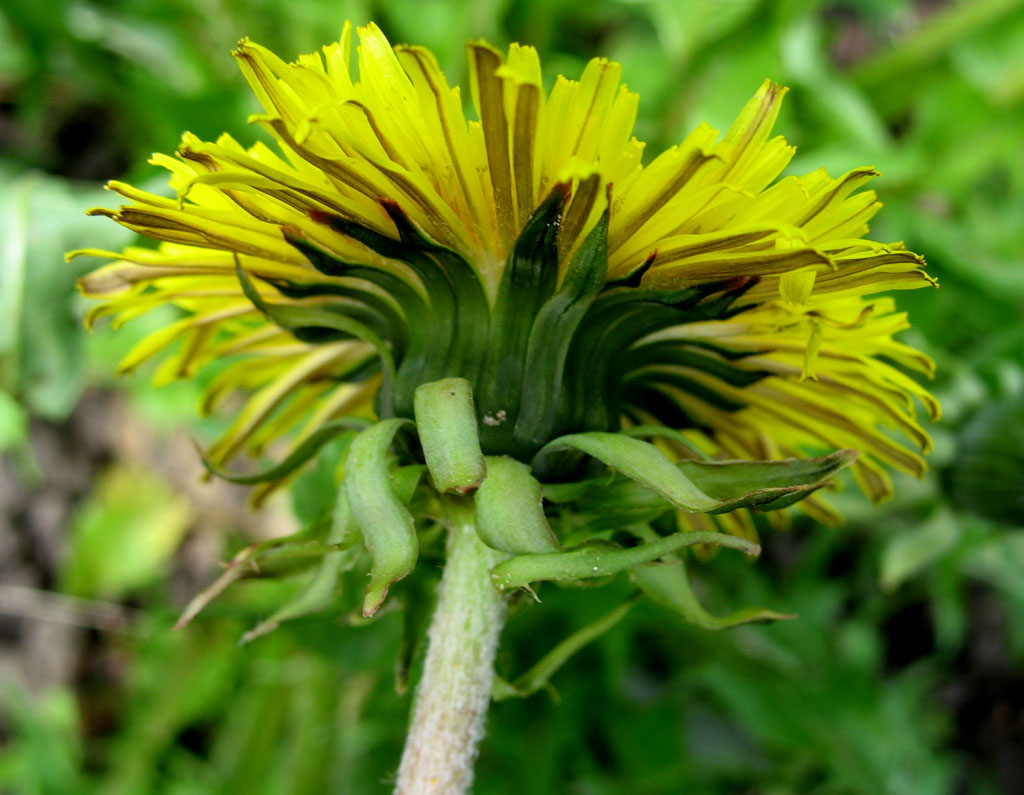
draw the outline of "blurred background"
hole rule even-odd
[[[624,622],[565,664],[546,693],[493,705],[478,767],[477,792],[603,793],[1024,793],[1024,7],[1020,0],[849,0],[845,2],[622,0],[330,0],[5,0],[0,11],[0,676],[0,793],[383,793],[399,756],[410,696],[395,694],[392,662],[401,641],[403,616],[395,611],[366,626],[350,626],[329,611],[291,624],[242,649],[237,638],[295,585],[255,580],[241,584],[184,632],[169,629],[183,606],[245,542],[287,532],[314,511],[323,471],[313,470],[263,513],[248,511],[240,488],[202,482],[192,439],[210,439],[220,420],[196,420],[197,384],[152,388],[147,373],[119,380],[112,375],[119,359],[160,317],[85,334],[74,280],[97,261],[64,262],[63,251],[84,246],[120,248],[132,237],[109,220],[83,217],[85,208],[116,202],[101,184],[112,177],[164,190],[149,153],[173,151],[184,129],[209,139],[226,130],[247,143],[260,134],[245,123],[255,104],[228,52],[246,35],[291,59],[338,37],[343,19],[378,22],[393,42],[423,43],[435,51],[452,83],[464,82],[463,41],[481,36],[502,47],[517,40],[539,47],[547,76],[578,75],[587,58],[601,54],[623,62],[626,82],[643,96],[637,132],[653,152],[680,140],[701,118],[723,128],[766,76],[792,87],[776,129],[799,147],[792,172],[876,165],[885,208],[872,226],[875,240],[902,240],[925,256],[943,287],[898,295],[915,327],[903,339],[931,353],[940,368],[932,387],[945,406],[927,479],[898,479],[896,499],[874,508],[849,488],[837,496],[848,524],[832,531],[799,518],[788,532],[765,535],[766,552],[754,566],[724,555],[694,569],[703,601],[718,612],[752,603],[800,615],[796,621],[713,633],[691,627],[655,605],[639,605]],[[610,610],[630,589],[624,580],[599,591],[553,590],[509,624],[498,668],[515,676],[565,636]]]

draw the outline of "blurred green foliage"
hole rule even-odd
[[[94,182],[106,178],[151,179],[148,153],[173,149],[182,130],[253,140],[244,118],[256,108],[227,53],[246,34],[290,58],[336,37],[343,20],[377,20],[393,40],[419,42],[434,49],[453,82],[464,78],[463,41],[474,37],[536,44],[548,75],[578,73],[587,59],[600,54],[623,62],[626,81],[643,96],[637,132],[655,152],[681,138],[700,118],[722,128],[766,75],[793,88],[777,128],[800,147],[793,171],[878,166],[885,209],[873,225],[877,240],[902,239],[926,256],[943,289],[899,295],[914,324],[913,339],[940,364],[935,390],[946,406],[928,479],[900,482],[896,500],[879,510],[850,492],[838,495],[849,525],[834,533],[801,521],[785,535],[765,536],[766,555],[753,567],[726,555],[694,567],[703,600],[721,611],[752,603],[799,614],[798,620],[715,633],[694,629],[655,605],[639,605],[617,627],[568,661],[552,680],[551,694],[494,704],[480,761],[477,791],[549,793],[992,793],[1024,789],[1024,545],[1020,402],[1024,389],[1024,3],[1017,0],[932,1],[573,0],[300,0],[286,4],[232,0],[6,0],[0,16],[0,447],[30,460],[29,419],[60,421],[87,385],[109,384],[113,361],[144,328],[83,340],[73,279],[89,264],[64,264],[62,251],[84,245],[118,247],[129,237],[109,222],[81,217],[85,207],[109,202]],[[61,581],[69,594],[135,600],[147,614],[134,633],[103,640],[128,666],[124,680],[105,690],[54,691],[40,700],[0,687],[6,745],[0,748],[0,789],[21,793],[383,793],[399,752],[410,699],[396,694],[387,665],[402,645],[402,617],[392,612],[365,626],[338,625],[338,605],[240,649],[236,639],[300,584],[247,581],[183,633],[170,633],[174,610],[161,580],[189,512],[160,477],[115,466],[79,509]],[[547,589],[512,620],[502,647],[499,672],[512,681],[565,637],[604,616],[629,590],[617,580],[604,590]],[[152,392],[141,377],[128,382],[136,409],[156,425],[194,424],[191,387]],[[299,515],[314,516],[327,466],[298,480],[293,495]],[[978,491],[995,478],[1003,496]],[[232,537],[223,543],[226,558],[241,545]],[[100,729],[94,713],[114,715]]]
[[[81,506],[70,529],[68,556],[59,590],[76,596],[116,599],[153,581],[163,573],[165,564],[179,546],[190,526],[192,509],[187,498],[171,490],[166,483],[150,473],[116,465],[103,473],[96,483],[92,497]]]

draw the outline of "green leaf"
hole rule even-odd
[[[997,522],[1013,525],[1024,524],[1024,395],[990,402],[974,415],[959,434],[954,460],[951,468],[948,493],[954,504]]]
[[[487,476],[475,497],[477,531],[482,541],[494,549],[515,554],[558,552],[561,548],[548,523],[542,506],[543,496],[541,486],[531,474],[528,466],[508,457],[487,457]]]
[[[24,408],[6,391],[0,390],[0,452],[6,451],[17,446],[26,440],[28,432],[28,416]]]
[[[707,544],[739,550],[754,557],[760,554],[760,546],[745,539],[717,532],[703,531],[699,532],[680,532],[653,542],[628,548],[623,548],[610,542],[594,541],[564,552],[541,554],[527,554],[511,558],[497,565],[492,572],[492,581],[499,591],[526,586],[535,581],[589,578],[606,576],[641,564],[650,562],[682,548],[698,544]]]
[[[963,536],[955,514],[945,508],[941,508],[926,522],[920,526],[897,534],[891,537],[882,554],[879,577],[882,588],[887,591],[895,590],[901,584],[932,564],[956,546]]]
[[[993,586],[999,589],[1016,600],[1024,600],[1024,585],[1020,573],[1024,567],[1024,532],[1016,531],[999,533],[983,542],[972,545],[965,553],[962,570],[970,576]]]
[[[510,698],[525,698],[543,688],[566,661],[586,645],[607,632],[624,618],[637,601],[630,599],[597,620],[577,631],[557,644],[554,648],[527,671],[512,682],[496,677],[492,695],[493,701],[501,701]]]
[[[301,443],[281,462],[264,471],[249,475],[238,474],[212,464],[203,456],[203,463],[207,470],[218,477],[233,483],[248,485],[278,480],[285,477],[312,458],[325,444],[338,435],[348,431],[361,430],[367,427],[369,420],[353,417],[344,417],[324,424]]]
[[[369,617],[375,614],[385,599],[392,583],[405,577],[413,568],[418,556],[418,544],[413,517],[397,497],[387,468],[386,453],[398,429],[411,421],[402,419],[390,419],[381,422],[361,432],[350,446],[345,468],[345,487],[352,513],[373,559],[370,577],[363,603],[363,615]]]
[[[815,109],[813,120],[837,141],[847,141],[869,152],[883,151],[891,147],[891,137],[867,100],[851,83],[838,75],[826,44],[824,26],[816,16],[807,15],[794,22],[785,32],[780,41],[781,53],[788,72],[788,84],[801,90],[808,99],[807,105]]]
[[[34,694],[9,682],[0,692],[0,706],[4,713],[8,739],[0,756],[0,787],[8,792],[29,793],[54,793],[89,792],[93,790],[92,782],[87,782],[83,769],[82,728],[78,699],[70,688],[51,688],[44,693]]]
[[[21,349],[26,290],[25,284],[29,270],[28,264],[29,200],[30,183],[23,179],[12,185],[10,183],[4,197],[4,206],[0,207],[0,227],[3,233],[0,256],[0,308],[4,321],[0,326],[0,385],[5,391],[16,392],[21,387]]]
[[[414,393],[414,406],[417,430],[427,466],[437,490],[442,493],[452,492],[465,495],[476,490],[488,473],[480,447],[472,389],[468,380],[461,378],[448,378],[419,386]]]
[[[883,89],[894,94],[905,90],[913,85],[920,72],[938,58],[945,57],[952,42],[962,40],[968,35],[1018,10],[1021,4],[1018,0],[976,0],[976,2],[951,4],[929,18],[909,35],[900,37],[888,47],[880,50],[857,65],[851,77],[860,86],[869,90]],[[901,101],[897,107],[905,107]]]

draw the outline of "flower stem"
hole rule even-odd
[[[439,590],[438,600],[429,631],[429,644],[423,676],[418,687],[414,713],[397,778],[395,795],[463,795],[472,783],[474,763],[493,684],[493,663],[506,612],[506,601],[491,584],[490,570],[502,555],[484,546],[476,535],[471,502],[451,499],[445,507],[452,522],[448,543],[447,561]]]

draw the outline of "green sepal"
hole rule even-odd
[[[322,223],[339,233],[355,240],[381,256],[404,262],[409,252],[408,244],[385,235],[348,218],[323,211],[315,210],[309,213],[310,219],[317,223]]]
[[[321,556],[336,550],[336,545],[328,546],[325,542],[330,526],[322,519],[311,523],[297,532],[286,536],[250,544],[239,550],[225,566],[224,571],[209,585],[192,598],[175,624],[175,629],[181,629],[187,625],[211,602],[237,580],[250,576],[262,576],[266,573],[265,566],[271,571],[280,567],[280,562],[293,563],[296,558],[316,561]]]
[[[722,507],[712,512],[719,513],[750,506],[760,511],[778,510],[790,506],[828,483],[828,478],[853,463],[859,457],[856,450],[844,449],[824,456],[801,459],[785,459],[769,461],[679,461],[676,466],[706,494],[721,501]]]
[[[673,370],[650,368],[623,379],[621,383],[624,400],[643,407],[644,402],[636,400],[634,391],[638,385],[642,387],[646,386],[657,390],[660,385],[673,386],[685,394],[693,396],[725,412],[735,412],[745,407],[744,403],[727,397],[705,383]]]
[[[719,506],[706,513],[718,514],[746,508],[762,511],[778,510],[791,506],[827,484],[829,476],[846,465],[845,461],[836,464],[835,459],[839,454],[822,458],[772,462],[678,462],[676,466],[683,470],[691,482],[710,496],[720,499]],[[578,515],[586,520],[590,532],[619,528],[639,522],[648,522],[674,506],[661,495],[638,482],[619,476],[606,483],[587,481],[587,488],[576,497]],[[788,469],[787,464],[818,463],[815,467],[791,468],[788,473],[791,479],[783,485],[770,485],[760,488],[754,470],[770,465],[774,471],[769,473],[763,482],[771,484],[773,475],[777,477]]]
[[[282,623],[325,610],[335,604],[341,584],[341,575],[356,566],[363,548],[355,545],[361,535],[353,517],[347,498],[346,488],[343,483],[339,488],[331,516],[331,528],[325,540],[329,550],[322,558],[311,576],[297,593],[271,616],[243,635],[239,644],[246,644],[277,629]],[[421,465],[409,465],[396,470],[390,475],[396,496],[403,504],[410,502],[427,468]]]
[[[747,623],[792,619],[794,615],[781,613],[754,606],[743,608],[728,616],[718,617],[705,610],[697,598],[690,584],[685,565],[680,555],[672,554],[665,557],[665,562],[636,567],[631,572],[632,579],[642,592],[656,602],[680,615],[688,622],[706,629],[719,630]],[[643,525],[636,525],[631,528],[641,540],[650,541],[658,537],[651,528]]]
[[[298,282],[276,277],[262,277],[265,282],[272,285],[286,298],[297,300],[313,298],[334,297],[342,299],[337,308],[353,319],[363,323],[389,343],[395,357],[400,358],[406,350],[410,335],[406,319],[401,307],[390,296],[385,297],[363,286],[340,283],[312,282]]]
[[[520,400],[527,395],[523,387],[527,351],[534,321],[543,303],[554,291],[559,269],[557,238],[568,187],[560,185],[555,188],[529,219],[517,239],[505,267],[493,308],[485,365],[478,384],[477,397],[480,416],[493,418],[481,428],[481,441],[485,453],[521,455],[511,444],[521,407]]]
[[[732,279],[667,291],[631,287],[615,288],[599,296],[592,304],[580,324],[568,357],[567,378],[570,385],[569,400],[564,402],[560,426],[569,429],[583,428],[612,430],[617,427],[621,410],[618,393],[623,375],[632,369],[632,346],[644,337],[662,329],[703,320],[724,319],[747,307],[734,308],[733,304],[756,280]]]
[[[324,556],[338,550],[338,545],[329,545],[317,540],[307,540],[276,547],[260,554],[257,561],[258,566],[253,569],[253,576],[264,579],[280,579],[300,574],[316,566]]]
[[[411,250],[428,255],[436,268],[450,279],[454,290],[460,299],[459,303],[481,303],[486,308],[486,298],[478,273],[469,262],[456,251],[430,238],[405,212],[395,200],[382,200],[381,204],[399,232],[401,243],[407,251]],[[401,257],[397,258],[406,261]]]
[[[317,271],[327,276],[343,278],[347,277],[361,279],[376,285],[393,297],[409,319],[411,325],[424,316],[427,306],[420,292],[413,285],[394,273],[364,264],[347,262],[336,258],[311,243],[286,229],[284,232],[286,240],[306,257]]]
[[[291,331],[302,339],[300,332],[311,332],[315,338],[318,331],[324,330],[363,340],[376,350],[389,377],[393,382],[395,373],[394,361],[391,352],[378,334],[364,324],[341,312],[327,307],[271,303],[265,301],[241,266],[236,256],[236,272],[244,293],[249,300],[274,323],[283,329]]]
[[[666,365],[685,367],[702,371],[732,386],[743,387],[749,386],[771,375],[770,371],[745,369],[732,366],[729,361],[693,348],[689,344],[676,341],[667,341],[641,345],[630,349],[628,359],[631,370],[636,371],[649,367],[656,368]]]
[[[242,636],[239,643],[243,645],[275,630],[284,622],[325,610],[332,604],[338,589],[339,578],[342,572],[354,566],[361,550],[353,543],[358,533],[349,508],[344,485],[338,492],[331,518],[331,527],[326,539],[327,544],[337,546],[337,550],[326,553],[310,577],[292,598],[272,614]]]
[[[542,490],[544,498],[549,502],[557,504],[574,502],[583,498],[593,489],[599,490],[608,486],[617,476],[610,470],[603,476],[585,480],[562,483],[542,483]]]
[[[483,542],[494,549],[514,554],[558,552],[562,549],[545,517],[542,504],[543,498],[541,485],[532,476],[528,466],[508,457],[487,457],[487,476],[475,496],[477,533]]]
[[[689,583],[682,561],[670,564],[655,564],[634,569],[631,574],[636,585],[651,599],[676,613],[689,623],[710,630],[721,630],[748,623],[763,623],[796,618],[795,614],[787,614],[753,606],[743,608],[727,616],[721,617],[711,614],[701,606]]]
[[[706,340],[689,339],[684,342],[687,347],[708,351],[728,361],[738,361],[748,357],[761,355],[763,352],[759,350],[749,349],[735,349],[726,347],[722,345],[710,342]],[[683,344],[681,340],[678,344]]]
[[[675,395],[651,385],[633,382],[628,388],[619,389],[618,403],[621,414],[638,423],[648,422],[652,418],[667,427],[680,428],[688,428],[701,427],[701,421],[692,417]]]
[[[474,382],[485,355],[490,317],[487,298],[479,275],[462,256],[428,237],[393,200],[381,200],[381,206],[392,220],[400,239],[388,237],[343,217],[321,212],[310,213],[312,218],[358,241],[382,256],[402,262],[411,268],[423,284],[429,303],[429,333],[422,331],[411,335],[410,355],[400,362],[392,399],[394,404],[389,410],[399,416],[410,416],[413,409],[413,392],[418,385],[449,376],[463,376]]]
[[[492,571],[492,582],[499,591],[526,586],[535,581],[603,577],[652,561],[688,546],[703,544],[735,549],[752,556],[760,555],[760,546],[745,539],[717,532],[702,531],[676,533],[653,542],[627,548],[608,542],[589,542],[573,549],[558,553],[520,555],[501,562]]]
[[[418,434],[426,463],[436,488],[441,493],[455,493],[466,495],[476,490],[487,475],[485,460],[480,448],[472,389],[469,382],[462,378],[448,378],[418,386],[414,394],[414,408]]]
[[[524,673],[511,682],[496,676],[492,692],[492,700],[500,701],[512,698],[525,698],[547,686],[550,679],[562,666],[565,662],[582,648],[608,631],[622,620],[628,613],[636,602],[635,596],[593,622],[575,632],[560,642],[555,647]]]
[[[203,610],[232,584],[246,575],[248,571],[253,570],[255,565],[253,562],[258,553],[258,544],[249,544],[237,553],[233,557],[226,565],[223,572],[208,586],[191,598],[174,625],[175,630],[184,629]]]
[[[396,497],[402,505],[407,506],[411,503],[419,485],[427,471],[427,466],[414,464],[399,467],[392,472],[391,477],[392,486]]]
[[[755,508],[762,511],[782,509],[791,505],[827,484],[828,478],[857,459],[856,450],[841,450],[822,457],[759,462],[739,461],[680,461],[674,464],[654,445],[620,434],[594,432],[561,437],[548,444],[540,453],[568,446],[591,455],[636,482],[617,480],[609,484],[588,488],[579,499],[586,512],[601,515],[600,528],[617,519],[620,525],[652,518],[672,506],[687,512],[723,513],[743,508]]]
[[[407,416],[412,413],[412,394],[416,385],[428,379],[425,374],[439,372],[442,368],[455,335],[456,307],[452,284],[444,273],[421,254],[420,247],[389,238],[346,219],[324,213],[312,213],[313,219],[357,240],[379,254],[405,263],[418,278],[426,293],[426,301],[419,290],[397,275],[367,266],[342,262],[295,236],[288,238],[321,272],[336,276],[348,275],[368,280],[394,296],[405,312],[409,327],[409,345],[403,358],[398,361],[393,393],[388,398],[394,405],[384,405],[380,414]]]
[[[530,333],[521,393],[529,398],[522,404],[514,429],[514,446],[531,455],[550,437],[555,426],[562,394],[566,360],[573,337],[585,314],[605,284],[607,272],[607,239],[609,215],[607,209],[576,252],[556,293],[541,307]]]
[[[313,457],[327,442],[343,433],[363,430],[370,424],[368,420],[354,417],[344,417],[325,423],[302,442],[281,462],[261,472],[248,475],[238,474],[212,464],[203,456],[202,461],[207,470],[213,475],[235,484],[249,485],[274,481],[284,478]]]
[[[701,460],[708,460],[708,456],[697,445],[675,429],[659,425],[639,425],[621,430],[621,434],[635,438],[642,438],[653,437],[662,438],[675,443],[691,451]]]
[[[672,290],[647,289],[640,287],[627,287],[611,286],[594,304],[584,320],[588,330],[599,330],[605,327],[610,319],[630,316],[649,311],[654,306],[668,307],[679,312],[692,310],[711,296],[736,286],[734,280],[721,280]]]
[[[695,485],[654,445],[628,436],[603,432],[588,432],[560,437],[549,443],[538,453],[538,457],[566,448],[576,449],[597,459],[603,463],[660,494],[681,510],[692,512],[710,512],[721,506],[721,502],[703,492]]]
[[[361,432],[351,444],[346,461],[344,484],[351,511],[373,560],[362,609],[363,615],[369,617],[375,614],[385,599],[391,584],[410,573],[418,557],[418,544],[413,517],[398,498],[387,467],[386,453],[398,429],[412,422],[402,419],[391,419],[380,422]]]
[[[601,531],[621,529],[634,524],[649,522],[674,507],[660,494],[633,480],[617,475],[609,481],[584,481],[589,484],[587,489],[569,509],[576,520],[586,526],[588,537]]]
[[[475,381],[486,352],[488,327],[490,322],[489,304],[480,276],[470,263],[457,252],[432,240],[412,221],[396,202],[384,199],[382,205],[394,224],[409,254],[403,260],[418,273],[423,281],[446,286],[452,305],[450,312],[451,334],[446,347],[442,349],[446,354],[443,359],[434,359],[434,370],[423,369],[411,383],[413,387],[448,376],[462,376]],[[434,323],[438,323],[444,310],[439,306],[434,306]],[[441,339],[434,338],[431,343],[439,347]],[[438,290],[431,292],[431,302]]]

